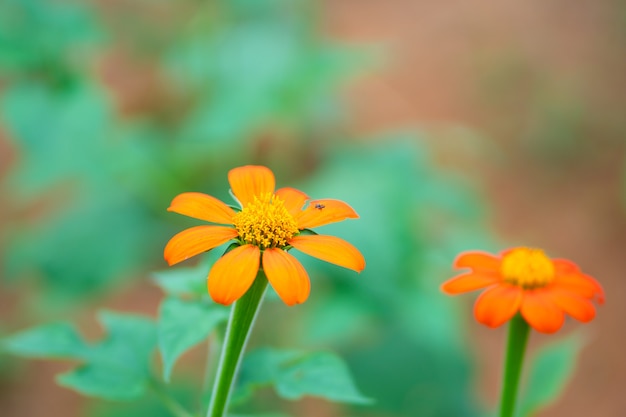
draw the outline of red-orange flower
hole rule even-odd
[[[303,230],[351,218],[358,218],[357,213],[343,201],[328,199],[314,200],[304,207],[309,197],[301,191],[288,187],[275,190],[275,177],[271,170],[262,166],[244,166],[230,170],[228,177],[232,192],[242,208],[238,212],[214,197],[199,193],[183,193],[174,198],[168,210],[194,218],[217,224],[192,227],[174,236],[165,247],[164,258],[171,266],[234,239],[240,246],[223,255],[210,270],[208,278],[208,291],[215,302],[228,305],[242,296],[249,288],[257,275],[258,270],[262,268],[269,282],[283,301],[289,306],[303,302],[308,298],[310,287],[308,274],[300,262],[287,251],[292,248],[331,263],[360,272],[365,268],[365,260],[359,251],[346,241],[333,236],[299,233]]]
[[[604,293],[602,287],[594,278],[581,272],[577,265],[565,259],[549,259],[542,250],[521,247],[505,250],[498,257],[482,252],[464,252],[454,262],[455,268],[470,268],[471,272],[464,273],[453,278],[444,283],[441,288],[447,294],[457,294],[487,288],[476,300],[474,314],[477,321],[490,327],[497,327],[509,320],[519,311],[525,320],[537,331],[545,333],[554,333],[563,325],[565,313],[582,322],[588,322],[595,317],[595,309],[592,301],[596,298],[601,305],[604,301]]]

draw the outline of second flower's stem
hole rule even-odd
[[[260,271],[251,287],[232,307],[227,327],[215,380],[211,400],[206,417],[224,417],[237,372],[240,365],[244,350],[268,283],[263,271]]]
[[[500,417],[513,417],[515,409],[518,388],[530,327],[521,315],[518,314],[510,320],[509,326],[503,383],[500,408]]]

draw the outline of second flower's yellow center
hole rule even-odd
[[[501,268],[501,272],[506,282],[519,286],[525,289],[531,289],[545,286],[553,281],[555,272],[554,266],[551,260],[540,249],[522,248],[517,248],[506,254],[503,258]]]
[[[294,218],[285,207],[283,200],[271,193],[267,193],[260,196],[255,196],[254,201],[250,203],[234,216],[233,223],[240,237],[244,242],[258,246],[262,249],[269,248],[286,246],[288,241],[298,232],[297,224]]]

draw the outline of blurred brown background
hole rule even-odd
[[[626,214],[623,185],[626,126],[626,1],[575,2],[560,0],[451,2],[395,0],[339,0],[323,2],[319,19],[326,37],[341,43],[371,45],[380,50],[378,71],[364,76],[344,91],[352,133],[365,133],[402,128],[428,131],[437,164],[462,175],[477,186],[490,205],[490,229],[502,241],[545,248],[550,256],[571,258],[603,284],[608,300],[587,330],[588,342],[573,380],[557,403],[541,413],[540,417],[626,416],[626,363],[623,352],[626,336],[622,319],[626,313],[624,273],[626,266]],[[81,416],[83,397],[55,385],[53,375],[69,365],[39,361],[31,363],[15,385],[0,388],[0,402],[3,415],[16,417],[53,416]],[[123,53],[111,53],[101,65],[102,77],[108,84],[120,109],[130,114],[143,111],[168,96],[157,76]],[[505,328],[494,331],[478,326],[468,312],[467,322],[472,336],[466,347],[479,357],[475,392],[487,403],[496,403]],[[162,293],[144,281],[121,289],[95,305],[154,313]],[[16,293],[0,293],[0,313],[13,320]],[[305,408],[293,413],[302,416],[333,415],[333,409]],[[11,160],[12,148],[0,140],[3,165]],[[549,340],[548,336],[532,334],[531,350]],[[458,298],[470,310],[473,296]],[[93,323],[93,318],[78,318],[84,328]],[[578,325],[569,322],[564,332]]]
[[[576,373],[561,399],[540,416],[626,416],[626,361],[623,355],[626,333],[622,318],[626,316],[624,273],[626,266],[626,228],[623,183],[626,123],[626,4],[622,1],[583,2],[555,1],[386,1],[326,1],[325,19],[330,36],[348,41],[384,43],[391,66],[357,85],[348,95],[356,128],[366,131],[401,125],[434,131],[432,147],[439,150],[439,163],[472,177],[492,204],[492,228],[505,241],[544,248],[552,256],[573,259],[603,284],[608,302],[598,309],[598,315],[588,330],[589,341]],[[505,330],[491,331],[472,322],[472,338],[466,346],[480,356],[481,377],[476,382],[476,391],[489,401],[496,404],[498,393],[485,387],[498,387]],[[456,129],[470,129],[469,142],[449,143]],[[546,342],[550,337],[533,333],[530,348]],[[470,309],[472,296],[464,299]]]

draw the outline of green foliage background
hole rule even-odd
[[[498,250],[484,221],[487,208],[467,181],[434,165],[421,132],[373,132],[369,137],[353,137],[347,128],[347,109],[338,96],[342,85],[380,65],[377,49],[342,45],[325,39],[320,33],[316,3],[303,0],[167,1],[123,3],[118,6],[92,1],[5,0],[0,5],[0,119],[8,156],[4,157],[0,180],[5,215],[0,234],[3,243],[1,287],[15,296],[14,321],[1,323],[6,334],[37,323],[43,326],[7,339],[3,350],[25,357],[72,359],[80,366],[59,376],[58,383],[87,395],[113,400],[136,400],[131,403],[94,401],[85,407],[85,416],[170,415],[155,400],[165,389],[189,408],[204,408],[208,388],[199,389],[202,365],[176,373],[175,364],[180,355],[223,326],[227,313],[207,300],[204,290],[205,273],[223,248],[217,248],[196,266],[191,263],[153,274],[166,296],[154,318],[105,312],[98,317],[107,335],[97,342],[86,341],[69,322],[99,303],[133,285],[148,285],[152,272],[165,269],[161,251],[170,236],[195,222],[164,211],[174,196],[185,191],[204,192],[228,201],[227,171],[243,164],[265,164],[275,172],[279,186],[295,186],[315,198],[339,198],[351,204],[362,218],[325,227],[322,231],[348,239],[364,253],[368,267],[360,275],[301,256],[312,279],[312,297],[304,305],[288,309],[270,293],[257,327],[235,399],[236,410],[243,415],[304,415],[292,401],[308,394],[337,401],[328,415],[365,416],[479,416],[486,406],[473,399],[473,366],[462,326],[468,315],[438,291],[440,283],[450,276],[450,263],[464,249]],[[578,341],[563,345],[571,357],[562,364],[562,378],[550,382],[555,395],[573,365]],[[129,69],[143,90],[116,83],[115,74]],[[0,378],[9,385],[20,369],[2,366]],[[533,409],[548,400],[535,391]],[[164,375],[160,375],[156,349],[163,355]],[[318,378],[333,380],[327,387]],[[125,307],[134,312],[132,299]]]

